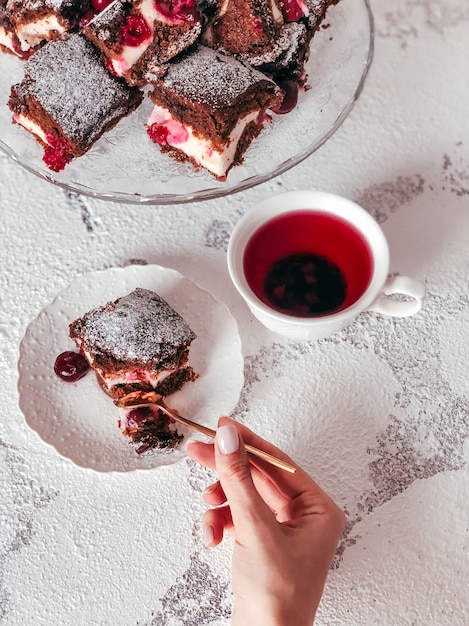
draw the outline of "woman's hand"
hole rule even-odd
[[[194,460],[218,472],[219,480],[204,491],[204,501],[214,507],[207,510],[203,518],[204,536],[207,547],[221,543],[225,530],[231,533],[235,540],[232,569],[232,584],[235,599],[232,626],[311,626],[319,603],[334,554],[345,525],[345,515],[324,491],[284,453],[255,434],[247,428],[226,417],[222,417],[219,421],[215,443],[190,442],[187,453]],[[252,456],[248,457],[243,442],[249,443],[297,467],[296,474],[290,474]]]

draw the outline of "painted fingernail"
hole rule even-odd
[[[214,542],[214,531],[212,525],[208,525],[203,527],[203,539],[205,547],[210,547]]]
[[[216,434],[217,442],[220,450],[223,455],[227,455],[236,452],[239,448],[239,438],[237,430],[234,425],[229,424],[218,427]]]

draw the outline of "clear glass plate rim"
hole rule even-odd
[[[92,198],[124,204],[143,205],[171,205],[191,203],[211,200],[232,195],[259,185],[286,172],[303,161],[310,156],[323,145],[338,130],[350,113],[362,91],[374,57],[374,18],[369,0],[363,0],[364,7],[368,18],[369,36],[368,52],[363,66],[363,70],[357,85],[351,98],[347,104],[340,112],[330,129],[309,146],[297,155],[283,162],[274,173],[268,172],[247,178],[231,187],[228,185],[224,188],[209,188],[182,195],[168,194],[143,195],[118,192],[107,192],[95,191],[79,183],[69,182],[63,182],[54,178],[41,171],[36,170],[33,166],[19,158],[18,154],[0,139],[0,149],[21,167],[36,176],[65,190]]]

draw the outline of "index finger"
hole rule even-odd
[[[268,503],[272,510],[277,511],[284,507],[290,501],[289,497],[279,490],[270,478],[252,463],[252,458],[250,458],[251,472],[254,483],[263,500]],[[190,443],[187,449],[188,456],[193,460],[211,469],[216,471],[216,466],[214,444],[195,441]]]
[[[282,493],[289,498],[294,498],[306,491],[323,492],[311,477],[282,450],[264,439],[255,433],[248,427],[227,417],[220,417],[219,424],[235,422],[244,442],[252,445],[292,465],[296,468],[296,472],[292,474],[269,464],[258,457],[250,456],[251,463],[260,471],[269,478]]]
[[[279,492],[283,494],[286,498],[294,498],[306,491],[317,493],[324,493],[311,477],[284,452],[255,433],[246,426],[227,417],[221,417],[219,421],[219,425],[234,423],[239,431],[244,442],[252,445],[292,465],[296,468],[296,473],[292,474],[273,466],[266,462],[250,454],[250,462],[262,476],[276,487]],[[202,461],[208,467],[215,470],[215,464],[213,456],[213,448],[206,447],[206,449],[200,448],[197,451],[197,460]],[[202,444],[192,443],[191,446],[198,445],[203,446],[208,444]]]

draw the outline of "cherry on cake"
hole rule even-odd
[[[182,317],[161,297],[149,289],[137,288],[129,294],[90,311],[73,321],[69,327],[69,334],[94,371],[101,386],[106,393],[116,400],[133,393],[135,399],[149,391],[154,391],[163,396],[168,396],[182,388],[185,384],[196,379],[197,375],[188,363],[190,347],[196,335]]]
[[[60,38],[67,32],[77,27],[83,15],[89,8],[91,0],[7,0],[6,8],[19,43],[20,49],[23,53],[35,48],[44,42]]]
[[[141,85],[146,82],[144,76],[150,64],[153,72],[164,73],[164,67],[167,62],[196,42],[201,32],[201,17],[196,5],[196,0],[115,0],[83,27],[84,33],[102,52],[107,61],[109,71],[118,77],[124,77],[130,85]]]
[[[170,450],[179,445],[183,438],[183,435],[178,430],[173,420],[157,407],[149,405],[135,408],[119,408],[120,416],[118,421],[118,425],[123,435],[129,439],[137,454],[142,454],[156,450]]]
[[[219,180],[225,180],[231,167],[242,162],[244,153],[254,138],[259,135],[269,117],[266,110],[280,106],[284,93],[271,79],[235,59],[204,46],[198,46],[190,52],[170,63],[166,74],[153,82],[154,89],[149,94],[154,106],[147,123],[147,131],[151,139],[174,158],[181,161],[188,160],[198,169],[202,167],[209,171]]]
[[[144,94],[138,89],[127,85],[124,81],[110,75],[102,61],[98,49],[81,35],[72,34],[63,39],[50,42],[39,49],[24,65],[24,80],[11,88],[9,106],[13,114],[13,121],[32,133],[45,150],[43,160],[51,170],[60,171],[73,158],[85,154],[100,137],[140,105]]]

